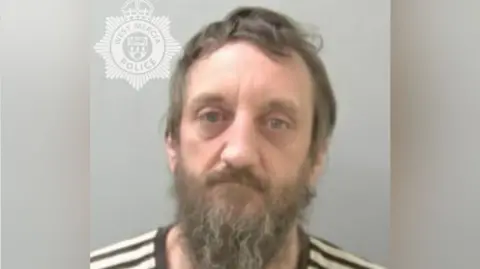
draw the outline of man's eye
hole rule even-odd
[[[285,121],[281,119],[275,118],[273,119],[269,119],[267,122],[267,124],[268,128],[275,129],[287,129],[290,127],[288,123],[288,122]]]
[[[222,115],[220,112],[216,111],[210,111],[208,112],[203,113],[200,115],[200,119],[206,121],[210,123],[215,123],[222,120]]]

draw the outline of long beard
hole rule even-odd
[[[290,184],[272,187],[267,184],[269,181],[256,178],[253,174],[245,170],[225,170],[219,173],[212,173],[203,178],[195,178],[187,170],[182,163],[178,163],[175,173],[175,193],[178,205],[176,218],[181,230],[185,249],[192,263],[199,269],[261,269],[272,262],[281,251],[294,224],[304,217],[304,211],[309,204],[314,195],[308,183],[309,167],[306,165],[299,170],[296,180],[289,180]],[[255,200],[262,203],[252,208],[249,197]]]

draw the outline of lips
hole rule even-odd
[[[240,180],[229,178],[221,178],[214,180],[212,180],[207,183],[208,187],[212,187],[219,186],[223,184],[230,184],[239,186],[252,189],[259,192],[263,193],[264,191],[263,186],[260,184],[254,179]]]

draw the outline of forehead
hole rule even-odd
[[[275,99],[287,99],[300,107],[310,107],[312,96],[312,80],[306,65],[298,54],[292,53],[290,57],[285,57],[273,59],[267,56],[261,49],[247,42],[236,42],[227,44],[206,57],[196,62],[191,68],[187,77],[187,106],[190,101],[207,94],[218,94],[224,97],[240,99],[253,103]]]

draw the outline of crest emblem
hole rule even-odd
[[[127,0],[121,8],[123,15],[122,17],[107,17],[105,34],[101,40],[95,44],[94,50],[105,60],[106,78],[111,79],[125,79],[132,87],[138,91],[150,80],[159,78],[163,79],[168,78],[170,74],[169,67],[172,57],[181,50],[180,44],[170,35],[170,20],[166,17],[153,17],[154,5],[147,0]]]

